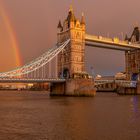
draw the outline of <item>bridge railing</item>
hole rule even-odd
[[[15,82],[20,83],[25,83],[23,82],[27,83],[31,83],[29,82],[33,83],[32,82],[34,83],[39,82],[65,82],[66,80],[67,79],[53,78],[45,78],[47,79],[43,78],[2,78],[4,79],[0,79],[0,83],[5,83],[5,82],[9,83],[13,82],[17,83]]]

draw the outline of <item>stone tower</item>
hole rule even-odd
[[[140,51],[139,49],[135,49],[137,50],[127,51],[125,52],[126,66],[126,70],[127,80],[140,80],[139,78],[140,76]],[[132,34],[130,38],[129,39],[127,35],[125,40],[131,43],[138,44],[140,44],[140,32],[139,27],[134,27],[133,33]]]
[[[84,15],[82,14],[81,20],[76,19],[74,12],[72,7],[70,7],[67,18],[64,20],[63,25],[60,20],[58,26],[58,35],[57,33],[58,41],[58,45],[60,45],[67,40],[70,39],[70,43],[69,44],[58,56],[58,77],[60,78],[64,77],[65,78],[74,78],[76,74],[77,75],[81,75],[85,73],[85,53],[85,24]]]

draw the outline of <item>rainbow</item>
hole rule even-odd
[[[0,15],[4,21],[4,23],[8,32],[10,39],[12,48],[14,53],[16,64],[16,66],[21,66],[22,62],[22,58],[21,60],[19,49],[17,40],[16,35],[16,34],[13,29],[12,26],[11,21],[10,23],[10,19],[6,13],[6,12],[3,5],[2,4],[1,2],[0,4]]]

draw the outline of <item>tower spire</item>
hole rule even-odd
[[[81,24],[85,24],[85,22],[84,13],[82,12]]]
[[[71,4],[69,11],[67,19],[68,23],[68,27],[70,27],[71,22],[75,22],[76,20],[73,9],[72,5]]]
[[[60,30],[58,31],[61,31],[63,30],[63,27],[60,20],[59,21],[57,28]]]
[[[73,6],[71,4],[70,7],[69,12],[73,12]]]

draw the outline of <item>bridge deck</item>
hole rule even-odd
[[[88,46],[91,46],[100,48],[111,49],[123,51],[128,51],[136,49],[140,49],[140,44],[133,44],[129,42],[125,41],[122,41],[116,38],[112,39],[113,38],[106,38],[99,36],[95,36],[86,34],[85,38],[86,42],[87,47]]]
[[[65,82],[65,79],[0,79],[0,83],[40,83],[49,82],[53,82],[58,83]]]

